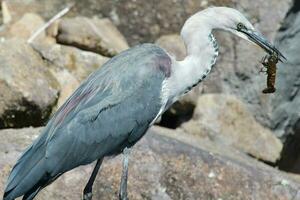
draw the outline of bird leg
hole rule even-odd
[[[92,200],[92,190],[93,184],[97,175],[98,172],[102,163],[103,159],[102,158],[98,160],[97,161],[97,162],[94,168],[90,178],[89,179],[89,180],[84,189],[83,194],[83,200]]]
[[[268,55],[264,56],[260,62],[262,65],[262,66],[259,72],[262,73],[263,73],[267,74],[267,70],[268,66],[267,62],[268,56],[266,56]]]
[[[259,73],[262,73],[267,74],[267,70],[266,67],[263,66],[260,70]]]
[[[119,196],[119,200],[128,200],[127,191],[127,187],[128,171],[128,167],[129,159],[130,149],[126,147],[123,151],[123,165],[121,181],[120,185]]]

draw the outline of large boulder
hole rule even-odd
[[[197,136],[211,140],[211,141],[225,145],[232,146],[259,159],[274,163],[279,159],[282,148],[282,144],[280,140],[276,138],[270,130],[260,125],[254,118],[243,103],[233,96],[218,94],[205,94],[198,99],[197,106],[194,112],[193,119],[190,121],[182,125],[182,127],[185,131]]]
[[[34,49],[39,52],[43,59],[51,63],[54,68],[58,71],[64,70],[68,70],[78,81],[82,81],[93,72],[97,69],[101,67],[105,62],[109,60],[109,58],[92,52],[86,51],[81,50],[74,47],[57,44],[53,45],[35,44]]]
[[[273,97],[272,103],[271,122],[272,122],[271,126],[274,130],[276,134],[285,140],[285,146],[281,162],[279,164],[280,168],[290,171],[300,173],[300,91],[300,48],[299,44],[300,40],[300,2],[295,0],[293,5],[288,13],[276,39],[278,47],[280,48],[287,59],[284,63],[279,63],[277,73],[277,95]]]
[[[51,112],[53,106],[56,103],[59,91],[57,82],[48,69],[47,65],[37,52],[32,49],[28,44],[21,40],[12,39],[0,43],[0,92],[1,90],[0,99],[0,128],[10,127],[41,126],[47,120]]]
[[[58,30],[57,41],[60,43],[77,47],[86,50],[95,52],[102,55],[111,57],[129,48],[127,43],[125,39],[122,35],[112,23],[109,19],[100,19],[94,18],[92,19],[84,17],[77,17],[73,18],[66,18],[61,20],[59,24]]]
[[[227,157],[216,152],[209,152],[196,144],[196,140],[192,138],[182,143],[180,137],[182,133],[154,127],[147,134],[133,149],[130,157],[129,168],[129,181],[128,186],[129,198],[137,200],[148,199],[158,199],[162,200],[179,199],[230,199],[235,200],[254,199],[258,200],[273,199],[285,200],[286,199],[300,199],[300,191],[299,177],[286,174],[257,161],[245,155],[241,155],[238,153],[230,153],[240,158]],[[40,129],[31,129],[11,130],[4,130],[0,132],[2,140],[0,142],[0,193],[2,193],[6,179],[11,168],[22,151],[39,134]],[[92,169],[92,165],[80,167],[65,174],[52,184],[46,188],[35,198],[39,200],[70,199],[80,199],[83,188],[89,177]],[[94,187],[94,199],[118,199],[118,191],[120,179],[122,162],[121,156],[117,156],[112,159],[106,159],[96,180]],[[227,152],[224,148],[219,152]],[[175,135],[179,135],[177,139]],[[211,149],[213,145],[209,145]]]

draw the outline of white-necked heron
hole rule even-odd
[[[40,190],[47,186],[64,173],[76,167],[98,161],[83,192],[83,200],[92,200],[92,185],[104,157],[118,154],[124,152],[123,174],[121,180],[119,198],[123,200],[127,199],[127,178],[129,149],[143,136],[156,119],[180,97],[199,83],[207,76],[215,63],[218,55],[218,45],[212,33],[215,29],[227,31],[258,45],[270,54],[276,52],[280,57],[284,57],[275,47],[256,31],[252,24],[237,10],[225,7],[211,7],[195,14],[186,21],[181,31],[181,35],[187,48],[187,55],[184,60],[179,61],[157,45],[151,44],[143,44],[129,49],[112,58],[101,67],[89,76],[54,115],[43,130],[41,134],[23,154],[14,166],[8,179],[4,195],[4,200],[12,200],[20,196],[25,200],[32,200]]]

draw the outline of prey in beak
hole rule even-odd
[[[275,85],[277,65],[279,58],[277,53],[273,53],[273,54],[265,56],[261,62],[264,67],[266,68],[267,80],[267,87],[261,92],[264,93],[274,93],[276,90]]]
[[[269,54],[262,59],[261,64],[266,68],[267,80],[267,87],[261,92],[266,93],[274,93],[276,90],[275,85],[276,75],[277,65],[278,61],[279,61],[283,62],[283,58],[285,61],[286,59],[281,52],[264,37],[262,35],[255,31],[247,29],[243,24],[238,24],[237,29],[240,33],[244,34],[247,38],[249,40],[259,46]]]

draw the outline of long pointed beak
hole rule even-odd
[[[263,49],[269,54],[271,55],[272,54],[275,52],[278,56],[278,58],[282,63],[283,61],[282,59],[286,60],[286,59],[282,53],[273,45],[263,36],[259,33],[251,30],[241,30],[241,32],[245,34],[250,40],[259,46]]]

